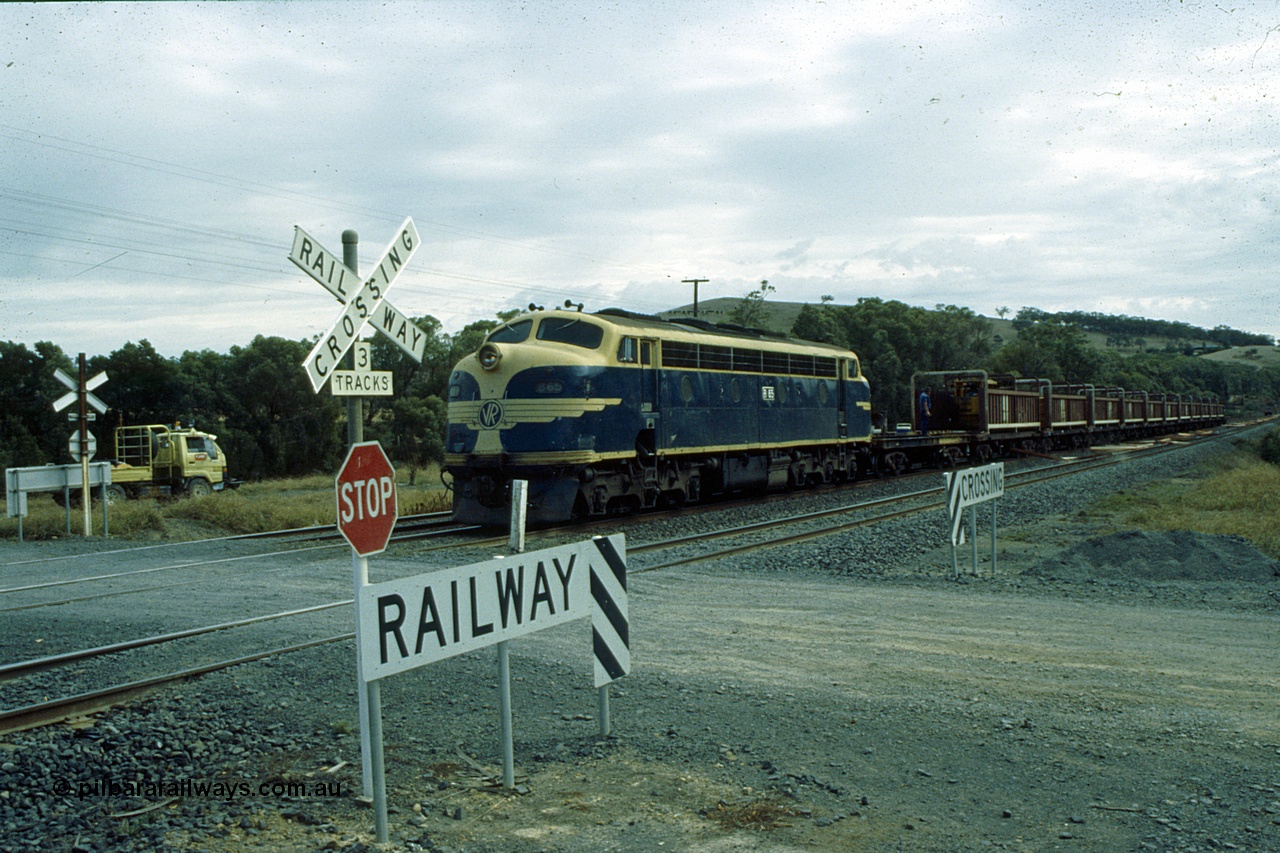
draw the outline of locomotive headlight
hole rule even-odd
[[[495,344],[490,343],[486,343],[479,348],[477,355],[478,360],[482,368],[487,371],[491,371],[496,370],[501,360],[501,353],[499,349]]]

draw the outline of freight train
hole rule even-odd
[[[499,526],[508,522],[512,480],[527,480],[530,522],[593,518],[702,501],[715,496],[770,491],[902,473],[918,465],[952,466],[1020,452],[1036,453],[1212,426],[1225,420],[1222,403],[1180,396],[992,376],[978,370],[922,373],[913,378],[912,401],[924,396],[928,410],[915,405],[912,423],[873,426],[871,392],[856,354],[846,349],[693,318],[669,320],[613,309],[587,314],[579,310],[529,311],[494,329],[476,352],[457,363],[449,378],[445,469],[451,476],[455,520]]]

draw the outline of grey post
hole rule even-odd
[[[996,552],[997,514],[998,500],[992,500],[991,505],[992,524],[991,533],[991,558],[992,562],[991,569],[993,579],[996,575]]]
[[[379,843],[386,843],[388,839],[388,810],[385,777],[385,765],[383,747],[382,714],[380,692],[380,680],[367,682],[362,692],[366,693],[369,710],[369,728],[372,747],[371,760],[373,780],[373,794],[376,838]]]
[[[364,686],[358,658],[357,664],[358,694],[362,764],[362,793],[367,798],[375,796],[372,754],[372,744],[369,731],[370,711],[367,692]],[[362,398],[350,395],[346,401],[348,424],[347,434],[349,447],[363,441],[363,427]],[[342,232],[343,254],[343,263],[358,274],[358,232],[348,228]],[[356,594],[358,598],[359,587],[368,584],[367,560],[359,557],[359,566],[353,563]],[[350,357],[354,367],[354,351]]]
[[[976,504],[970,508],[971,513],[970,522],[970,530],[972,541],[972,552],[973,574],[978,575],[978,553],[977,530],[977,515],[978,509]]]
[[[366,689],[360,652],[360,620],[357,612],[356,625],[357,673],[357,687],[362,776],[362,793],[365,798],[373,798],[375,794],[374,781],[374,764],[371,733],[371,710],[369,704],[369,693]],[[352,547],[352,559],[354,598],[358,602],[361,588],[368,585],[368,558],[360,556]]]
[[[503,786],[508,789],[514,788],[514,757],[509,658],[509,641],[501,641],[497,645],[501,738],[503,753]],[[525,549],[525,533],[527,518],[527,480],[513,480],[511,486],[511,514],[509,547],[513,553],[522,553]]]
[[[88,427],[86,385],[86,358],[84,353],[80,353],[78,357],[79,379],[79,398],[78,402],[81,458],[82,492],[84,536],[91,536],[91,508],[90,504],[91,488],[89,484],[89,455],[86,451],[89,437]]]
[[[348,433],[348,442],[350,446],[363,441],[363,398],[356,396],[348,396],[347,401]],[[343,254],[343,263],[352,270],[359,273],[358,260],[358,234],[355,230],[347,229],[342,232]],[[350,367],[355,368],[355,354],[353,348],[350,354]]]

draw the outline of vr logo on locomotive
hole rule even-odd
[[[503,419],[503,409],[502,404],[494,400],[483,402],[478,413],[479,422],[482,428],[487,429],[493,429],[498,427]]]

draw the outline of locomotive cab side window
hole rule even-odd
[[[637,339],[632,337],[623,337],[620,343],[617,356],[618,361],[622,363],[636,363],[638,359],[638,354]]]

